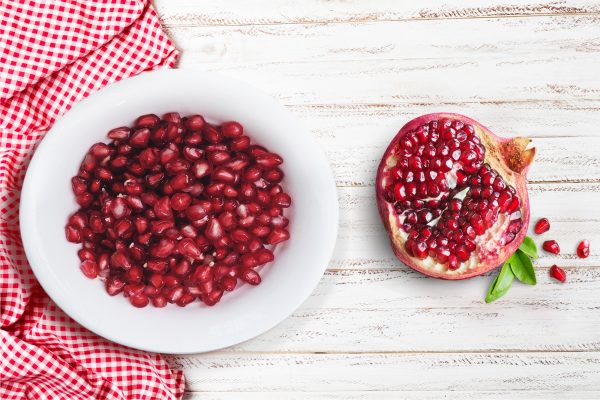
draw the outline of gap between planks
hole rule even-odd
[[[426,21],[449,20],[488,19],[529,18],[566,17],[589,16],[591,17],[600,16],[600,12],[574,12],[572,13],[551,13],[529,14],[496,15],[466,16],[462,17],[458,16],[454,17],[411,17],[396,19],[377,19],[355,18],[349,18],[345,20],[331,20],[327,21],[309,20],[282,22],[275,21],[271,22],[249,23],[222,23],[221,20],[218,24],[200,23],[172,23],[159,17],[163,27],[168,29],[173,28],[206,27],[218,26],[229,27],[254,27],[267,26],[290,25],[322,25],[372,23],[384,23],[407,22]]]

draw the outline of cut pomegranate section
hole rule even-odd
[[[134,307],[164,307],[170,302],[182,307],[199,300],[211,306],[219,302],[225,291],[231,291],[238,287],[238,279],[251,285],[258,285],[262,280],[256,268],[274,261],[274,246],[289,239],[288,221],[283,211],[292,205],[292,197],[284,191],[283,159],[279,155],[251,142],[240,123],[231,121],[218,126],[207,123],[201,115],[181,116],[177,113],[168,113],[161,118],[153,114],[143,115],[136,119],[133,127],[118,127],[107,133],[111,143],[95,143],[84,156],[78,174],[71,179],[71,187],[80,209],[69,218],[65,228],[66,239],[83,247],[78,251],[81,272],[88,278],[101,278],[109,295],[124,294]]]
[[[378,169],[376,181],[376,194],[379,213],[389,234],[395,254],[403,262],[414,269],[429,276],[446,279],[465,279],[482,274],[502,264],[518,247],[525,236],[529,220],[529,203],[526,185],[526,174],[535,154],[535,148],[526,149],[531,140],[524,138],[505,139],[497,136],[476,121],[457,114],[441,113],[421,116],[403,126],[385,152]]]

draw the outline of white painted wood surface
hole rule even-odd
[[[339,236],[335,254],[318,288],[300,309],[278,327],[251,341],[214,353],[168,358],[173,366],[185,369],[189,399],[421,399],[440,398],[489,399],[600,399],[600,27],[600,1],[533,2],[525,0],[432,0],[416,2],[343,0],[203,0],[155,0],[156,7],[166,29],[182,51],[180,66],[217,71],[250,82],[278,98],[300,117],[327,152],[336,175],[341,208]],[[403,123],[417,115],[440,110],[468,114],[504,136],[529,135],[540,152],[529,176],[533,219],[544,215],[552,221],[551,237],[559,241],[563,252],[558,256],[543,255],[537,263],[538,285],[534,288],[516,284],[505,298],[487,306],[482,300],[493,276],[489,275],[462,282],[444,282],[426,278],[395,261],[374,207],[373,182],[377,162],[389,140]],[[561,285],[548,278],[548,268],[556,262],[568,271],[568,283]],[[583,261],[573,255],[577,241],[585,237],[592,241],[592,255]]]

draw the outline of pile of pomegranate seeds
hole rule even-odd
[[[396,166],[389,170],[385,195],[387,201],[393,203],[402,224],[402,229],[409,235],[404,247],[408,254],[419,259],[424,259],[430,256],[450,270],[456,270],[462,262],[468,261],[476,247],[476,238],[492,228],[501,214],[505,214],[509,222],[507,228],[500,241],[501,246],[512,242],[523,226],[519,197],[514,187],[507,184],[500,174],[484,162],[486,150],[473,126],[458,120],[443,119],[429,122],[418,127],[404,136],[395,150]]]
[[[157,307],[164,307],[168,302],[184,306],[198,299],[211,307],[220,300],[224,292],[234,290],[239,280],[257,286],[262,280],[255,268],[275,260],[272,247],[289,239],[288,222],[283,210],[291,205],[291,199],[280,184],[285,176],[279,167],[284,159],[251,141],[238,122],[226,122],[219,126],[208,124],[200,114],[182,118],[176,113],[168,113],[161,118],[152,114],[139,117],[132,128],[122,127],[111,130],[108,135],[112,142],[94,144],[84,158],[78,174],[72,178],[72,189],[81,208],[71,216],[65,229],[68,241],[82,244],[79,254],[81,271],[90,279],[98,277],[105,281],[106,291],[111,295],[124,294],[135,307],[144,307],[150,303]]]

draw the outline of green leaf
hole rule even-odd
[[[489,290],[485,300],[486,303],[490,303],[498,299],[506,294],[510,287],[514,279],[514,275],[510,266],[509,261],[505,262],[499,274],[493,282]]]
[[[527,235],[519,247],[519,250],[526,254],[534,259],[538,259],[538,254],[536,245],[532,238],[528,236]]]
[[[523,283],[531,285],[536,285],[536,277],[535,272],[532,261],[528,254],[518,249],[515,254],[513,254],[509,260],[513,274],[517,277],[517,279]]]

